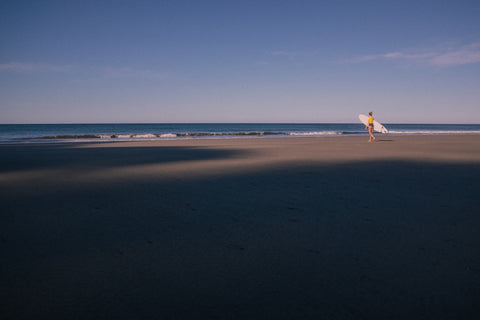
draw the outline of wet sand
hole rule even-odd
[[[74,144],[0,144],[0,319],[399,319],[473,319],[480,313],[480,135],[459,136],[377,136],[377,143],[368,143],[365,137],[216,139]]]

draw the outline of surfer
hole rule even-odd
[[[373,112],[369,112],[369,117],[368,117],[366,129],[368,129],[370,138],[369,137],[369,141],[370,143],[373,137],[374,142],[376,139],[373,135],[374,123]]]

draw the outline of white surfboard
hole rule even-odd
[[[374,130],[381,133],[388,133],[388,130],[380,123],[375,120],[374,121]],[[367,126],[368,124],[368,116],[364,115],[365,114],[360,114],[359,117],[360,121],[365,125]]]

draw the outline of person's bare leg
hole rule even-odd
[[[370,143],[373,137],[374,142],[376,139],[373,135],[373,127],[370,126],[368,130],[369,130],[369,133],[370,137],[369,141]]]

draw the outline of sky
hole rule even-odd
[[[245,0],[229,1],[142,0],[50,1],[0,0],[0,123],[105,123],[276,122],[285,123],[358,122],[358,114],[373,111],[376,119],[385,123],[480,123],[480,1],[445,0],[361,1]]]

